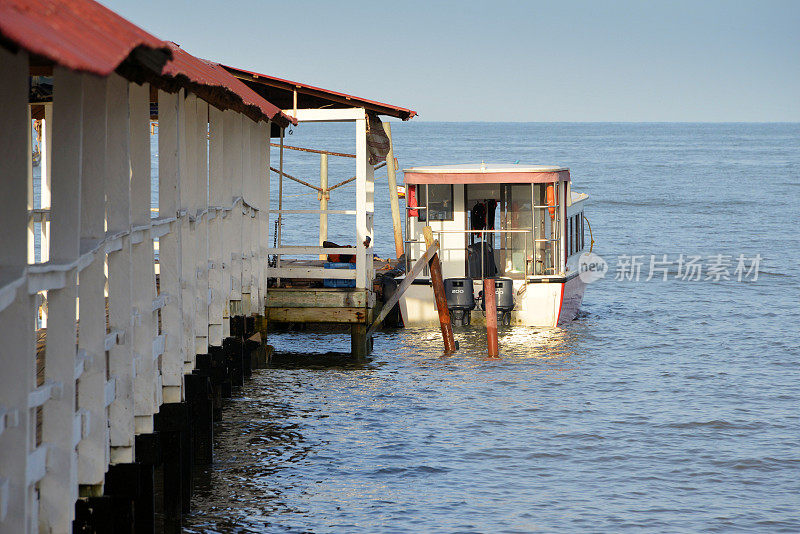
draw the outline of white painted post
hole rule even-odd
[[[232,254],[233,262],[233,278],[232,305],[231,316],[243,315],[242,297],[244,278],[243,246],[244,240],[244,216],[241,204],[233,209],[233,224],[235,229],[233,235],[233,250]],[[234,142],[233,168],[231,174],[232,198],[244,197],[244,188],[243,190],[245,171],[244,166],[246,161],[244,157],[245,149],[244,125],[245,119],[240,113],[234,113],[234,128],[236,135]]]
[[[27,401],[35,383],[35,296],[30,296],[24,286],[10,293],[12,302],[0,302],[0,359],[3,363],[3,370],[0,374],[0,411],[4,412],[5,428],[0,436],[0,529],[4,532],[25,533],[32,532],[31,518],[36,515],[34,493],[28,470],[29,445],[34,442],[35,430]],[[26,181],[31,150],[28,102],[28,56],[24,53],[13,54],[0,46],[0,103],[0,169],[4,184],[3,193],[0,197],[0,208],[5,224],[0,236],[0,266],[8,276],[0,283],[4,284],[24,275],[28,251],[28,207],[31,200]]]
[[[162,333],[165,337],[165,351],[162,357],[162,382],[163,402],[168,403],[180,402],[182,398],[182,382],[184,354],[180,276],[181,270],[181,219],[170,225],[171,231],[159,238],[159,278],[160,296],[166,297],[166,302],[161,311]],[[177,217],[181,202],[181,170],[179,154],[180,147],[179,141],[178,123],[183,102],[183,91],[173,94],[158,91],[159,114],[158,118],[159,138],[159,217]]]
[[[322,190],[319,194],[320,210],[327,210],[330,194],[328,190],[328,154],[322,153],[320,156],[320,187]],[[319,226],[319,245],[321,248],[328,237],[328,218],[327,213],[320,213]],[[318,259],[325,260],[328,256],[324,254],[320,254]]]
[[[223,228],[223,260],[227,273],[224,280],[225,284],[223,290],[227,292],[225,309],[227,313],[223,325],[223,336],[230,336],[230,325],[229,318],[237,313],[241,299],[241,209],[237,206],[227,213]],[[234,198],[241,195],[241,183],[242,179],[241,166],[241,115],[228,109],[224,114],[224,130],[225,134],[224,151],[224,186],[226,190],[225,207],[231,207]]]
[[[109,409],[109,421],[112,464],[133,462],[134,420],[133,384],[134,366],[132,346],[132,312],[131,241],[129,235],[124,235],[107,243],[109,328],[112,335],[116,332],[116,343],[109,349],[109,373],[115,380],[115,398]],[[131,176],[129,124],[128,81],[113,73],[108,79],[107,91],[106,194],[106,208],[107,236],[111,237],[118,233],[129,231],[131,226],[130,182]]]
[[[223,285],[223,211],[216,210],[210,216],[208,235],[209,255],[210,259],[209,284],[211,291],[211,300],[209,304],[209,345],[218,347],[222,345],[223,333],[223,312],[226,306],[227,292]],[[224,206],[226,202],[223,154],[224,135],[223,120],[224,112],[212,106],[209,109],[210,149],[210,182],[209,191],[210,197],[209,204],[217,208]]]
[[[259,216],[263,203],[260,193],[261,185],[260,176],[261,141],[259,123],[247,120],[250,130],[250,159],[251,163],[250,170],[249,202],[257,209],[251,212],[249,223],[250,229],[250,235],[248,252],[250,267],[251,303],[247,313],[251,315],[259,313],[260,291],[259,278],[260,240],[259,233],[260,229]]]
[[[375,276],[373,254],[375,241],[374,226],[374,169],[371,163],[367,160],[365,185],[366,193],[366,230],[367,234],[370,238],[369,246],[365,248],[366,260],[366,287],[371,289],[373,280]]]
[[[75,381],[77,333],[76,301],[77,297],[77,267],[67,271],[65,287],[47,291],[51,314],[46,339],[45,381],[61,384],[61,396],[49,400],[42,406],[42,439],[48,448],[46,473],[40,484],[40,528],[47,532],[67,532],[71,530],[75,501],[78,496],[76,446],[82,437],[83,419],[75,410]],[[81,148],[82,144],[82,75],[60,67],[54,67],[54,107],[49,126],[55,142],[48,143],[52,165],[52,204],[51,209],[52,237],[50,261],[55,264],[67,264],[75,262],[79,258],[80,247]]]
[[[366,115],[356,121],[356,231],[357,252],[356,261],[356,288],[367,288],[372,280],[368,280],[367,249],[364,244],[367,236],[371,236],[368,219],[368,192],[367,188],[368,176],[368,167],[371,168],[368,156],[366,133]]]
[[[53,123],[52,119],[53,113],[53,103],[44,103],[44,119],[42,125],[42,138],[40,150],[40,209],[51,209],[52,171],[52,153]],[[44,263],[48,261],[50,256],[49,252],[50,246],[50,222],[43,221],[40,226],[40,261]]]
[[[78,291],[80,332],[77,346],[93,360],[78,381],[78,408],[89,413],[89,434],[78,444],[78,483],[85,486],[83,494],[102,495],[102,486],[106,469],[109,462],[109,438],[108,409],[106,401],[107,373],[105,344],[106,326],[105,299],[105,251],[101,248],[94,253],[91,263],[80,272]],[[89,250],[96,248],[105,236],[105,180],[107,79],[87,75],[84,79],[80,224],[82,249]]]
[[[208,198],[208,119],[209,107],[207,102],[197,99],[196,128],[192,137],[197,147],[195,195],[195,202],[193,207],[196,211],[195,234],[196,239],[195,264],[197,273],[196,288],[195,321],[195,354],[208,354],[209,296],[209,271]]]
[[[34,224],[31,212],[34,208],[33,170],[31,146],[32,130],[32,118],[30,105],[28,103],[27,108],[27,118],[26,125],[28,150],[27,159],[28,163],[27,168],[27,208],[29,215],[27,222],[27,263],[32,265],[35,261]]]
[[[51,206],[51,179],[52,157],[52,117],[53,107],[52,103],[43,103],[44,117],[41,126],[40,165],[40,183],[39,208],[49,210]],[[42,218],[39,229],[40,247],[39,245],[40,255],[39,262],[44,263],[49,261],[50,239],[49,212],[47,217]],[[48,328],[48,291],[43,291],[39,293],[41,297],[40,322],[40,328]]]
[[[252,198],[251,189],[252,174],[251,141],[251,130],[250,126],[252,122],[249,118],[240,115],[242,126],[242,175],[240,184],[240,194],[244,200],[240,209],[236,211],[241,215],[241,226],[239,253],[237,257],[241,259],[241,278],[242,282],[241,293],[241,308],[239,313],[243,315],[249,315],[251,303],[251,289],[252,277],[250,250],[250,242],[252,235],[252,228],[250,214],[250,209],[246,207]]]
[[[132,82],[129,86],[130,103],[131,210],[133,229],[131,254],[132,262],[132,303],[134,316],[133,335],[133,349],[136,373],[134,383],[134,400],[135,430],[137,434],[154,432],[154,414],[158,412],[158,396],[157,392],[159,355],[154,355],[154,346],[158,333],[157,315],[153,310],[153,302],[156,297],[153,239],[150,230],[151,183],[150,114],[150,88],[148,84],[139,85]]]
[[[182,290],[183,339],[184,373],[190,373],[194,369],[195,357],[195,305],[197,281],[195,250],[195,223],[191,222],[196,212],[192,209],[195,205],[197,194],[196,180],[197,170],[197,145],[193,140],[196,129],[197,109],[197,97],[190,93],[181,103],[178,119],[178,134],[180,175],[181,203],[180,209],[183,214],[181,218],[181,271],[180,286]]]
[[[257,264],[260,295],[257,314],[263,315],[265,310],[267,289],[267,278],[266,273],[268,257],[266,250],[269,246],[269,186],[270,170],[269,149],[271,125],[267,123],[258,123],[258,132],[260,144],[260,156],[258,170],[260,210],[258,214],[258,249],[259,255]]]

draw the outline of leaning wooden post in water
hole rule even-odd
[[[386,157],[390,202],[396,252],[396,258],[400,258],[404,252],[404,247],[401,224],[396,178],[396,169],[390,123],[384,121],[383,125],[385,132],[389,140],[389,151]]]
[[[456,349],[449,312],[447,305],[447,300],[444,288],[440,261],[438,253],[430,259],[429,266],[431,279],[444,342],[444,347],[445,353],[453,353]],[[432,229],[427,225],[423,230],[427,248],[431,247],[434,243]]]
[[[328,208],[328,201],[330,194],[328,190],[328,154],[322,153],[320,156],[320,190],[318,193],[320,205],[319,236],[319,246],[322,247],[328,236],[328,217],[326,211]],[[326,260],[327,255],[320,253],[319,260]]]
[[[497,316],[496,295],[495,278],[486,278],[484,281],[484,308],[486,315],[487,343],[487,351],[490,358],[498,357],[498,335]]]

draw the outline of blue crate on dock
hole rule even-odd
[[[349,279],[324,279],[323,282],[324,287],[329,288],[355,288],[356,286],[355,280]],[[356,270],[356,263],[329,262],[325,262],[324,267],[326,269],[347,269]]]

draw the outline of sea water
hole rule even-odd
[[[222,422],[215,425],[215,464],[198,472],[187,532],[417,532],[800,531],[800,335],[799,286],[800,124],[634,124],[426,123],[392,123],[396,155],[402,167],[455,163],[506,163],[555,164],[570,167],[574,190],[590,194],[585,213],[594,231],[594,251],[608,263],[606,277],[587,286],[581,316],[561,329],[500,328],[500,359],[487,362],[485,333],[475,328],[455,329],[461,351],[443,358],[441,335],[434,329],[404,329],[378,332],[370,364],[347,368],[278,368],[259,370],[225,406]],[[344,152],[356,150],[352,124],[295,126],[285,143]],[[280,351],[308,353],[350,349],[348,336],[299,332],[273,334],[268,341]],[[394,255],[385,171],[377,171],[374,248],[381,257]],[[283,222],[283,244],[317,245],[318,215],[287,215]],[[319,181],[319,155],[285,151],[285,171],[314,184]],[[307,209],[319,206],[316,192],[285,180],[283,209]],[[353,244],[353,216],[331,215],[329,240]],[[329,185],[354,176],[354,160],[331,157]],[[329,209],[354,209],[354,183],[333,191]],[[272,175],[272,209],[277,208],[277,176]]]

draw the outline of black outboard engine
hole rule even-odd
[[[496,296],[498,316],[504,326],[508,326],[511,322],[511,312],[514,307],[514,298],[513,281],[509,278],[499,278],[495,280]]]
[[[475,306],[473,287],[471,278],[449,278],[444,280],[444,285],[447,301],[447,305],[451,316],[452,324],[456,326],[465,326],[470,324],[470,312]]]
[[[514,298],[513,281],[509,278],[497,278],[495,281],[496,306],[498,317],[498,321],[508,327],[511,323],[511,312],[514,307]],[[478,298],[479,302],[479,308],[485,312],[485,304],[483,291],[481,291]]]

